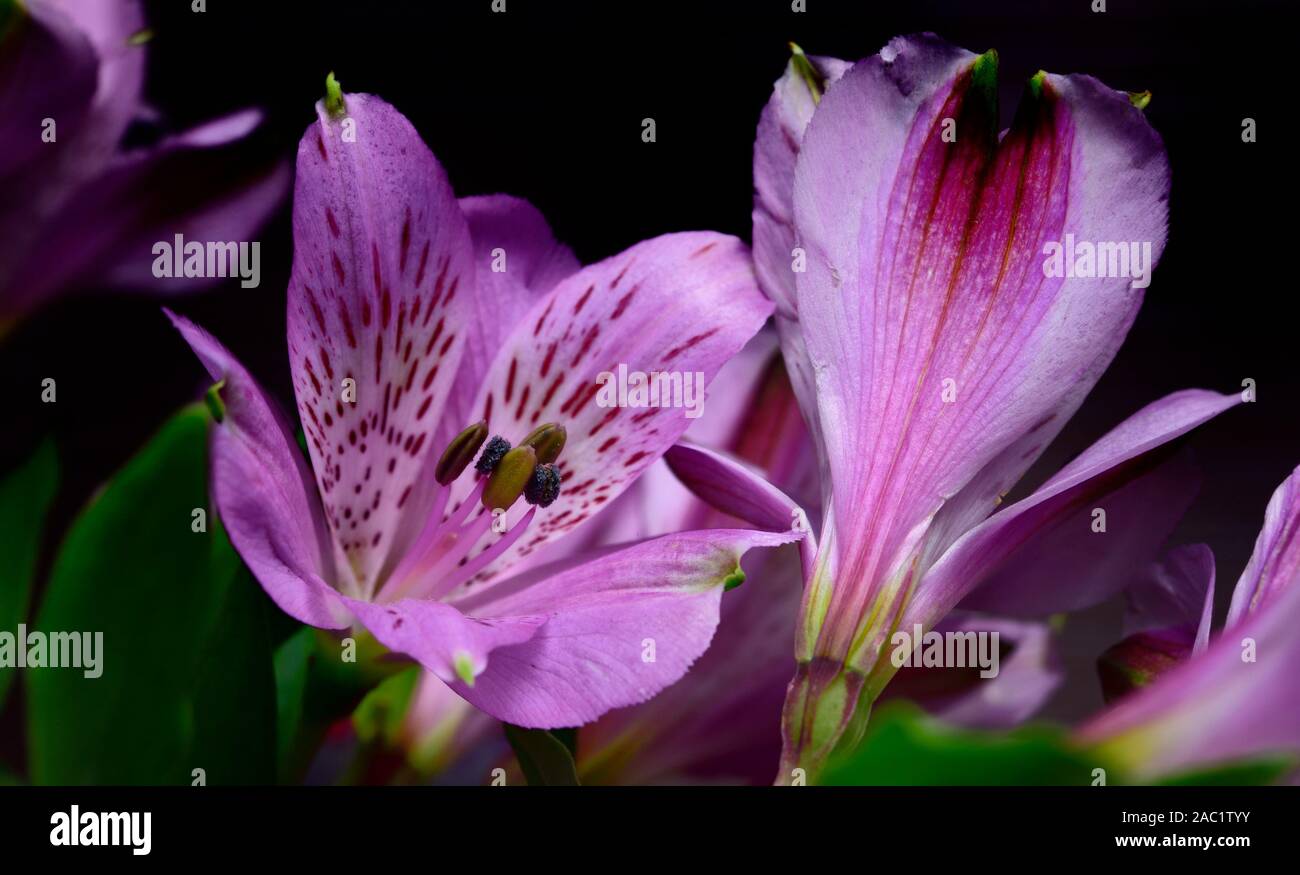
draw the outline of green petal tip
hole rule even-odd
[[[333,117],[338,118],[346,113],[341,87],[332,70],[326,77],[326,87],[325,106],[328,113]]]

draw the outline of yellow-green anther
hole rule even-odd
[[[555,462],[559,457],[565,445],[567,438],[567,432],[563,425],[553,423],[549,423],[538,427],[521,442],[520,446],[532,446],[536,452],[538,464],[547,464]]]
[[[499,509],[509,509],[521,496],[537,464],[537,454],[531,446],[519,446],[507,452],[488,479],[482,494],[482,504],[490,510]]]
[[[440,458],[435,469],[435,477],[438,483],[445,486],[457,479],[473,459],[488,435],[488,429],[485,422],[480,421],[464,430],[451,441]]]
[[[127,37],[126,44],[132,47],[136,47],[144,45],[153,39],[154,35],[153,29],[147,27],[133,33]]]
[[[819,104],[824,89],[825,79],[804,52],[801,47],[793,42],[789,42],[789,46],[791,53],[791,65],[804,81],[808,88],[815,105]]]
[[[326,79],[326,88],[325,107],[331,117],[338,118],[347,114],[340,85],[331,70]]]
[[[1149,105],[1152,95],[1148,89],[1141,92],[1129,92],[1128,96],[1133,106],[1142,111]]]

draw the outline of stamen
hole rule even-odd
[[[518,499],[524,491],[537,464],[536,453],[531,446],[519,446],[506,453],[488,479],[482,498],[483,506],[489,510],[500,509],[509,509]]]
[[[483,569],[502,555],[524,534],[536,514],[536,508],[532,508],[507,532],[493,544],[456,571],[438,582],[432,595],[437,598],[449,593],[464,583],[469,581]]]
[[[511,447],[510,443],[499,436],[494,436],[487,444],[475,467],[478,472],[484,474],[492,474]]]
[[[564,426],[554,423],[547,423],[537,428],[521,442],[519,446],[532,446],[536,452],[538,462],[544,464],[553,463],[558,459],[565,445],[567,438],[567,433]]]
[[[555,466],[550,464],[541,464],[535,468],[524,490],[524,497],[528,503],[545,508],[550,506],[558,497],[560,493],[561,476]]]
[[[437,464],[435,471],[435,478],[440,485],[446,486],[458,478],[473,459],[489,433],[485,422],[480,421],[464,430],[450,442]]]

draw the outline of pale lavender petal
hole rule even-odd
[[[679,443],[668,451],[665,458],[673,472],[695,495],[722,512],[768,531],[786,531],[799,526],[803,537],[799,548],[805,565],[810,568],[816,549],[814,537],[806,528],[807,514],[789,497],[748,464],[723,452],[688,443]]]
[[[1208,646],[1214,603],[1215,565],[1213,552],[1205,544],[1192,544],[1171,550],[1162,560],[1149,566],[1141,577],[1125,591],[1126,607],[1124,633],[1125,637],[1141,633],[1153,633],[1174,637],[1187,644],[1191,652],[1198,653]]]
[[[997,134],[995,55],[975,56],[927,35],[893,40],[878,56],[857,64],[827,91],[806,131],[795,173],[795,222],[808,270],[795,274],[799,323],[817,381],[818,412],[834,494],[820,543],[819,567],[807,590],[797,655],[804,673],[792,687],[786,729],[792,755],[816,766],[845,731],[863,678],[872,673],[889,629],[915,608],[938,600],[922,577],[942,549],[997,502],[1042,449],[1042,443],[1077,406],[1117,351],[1140,305],[1143,284],[1126,275],[1092,278],[1049,276],[1045,255],[1068,234],[1090,242],[1134,242],[1156,262],[1165,242],[1169,168],[1160,139],[1125,95],[1084,77],[1034,76],[1009,131]],[[953,519],[930,528],[946,503]]]
[[[499,349],[536,302],[581,266],[569,248],[556,240],[542,214],[525,200],[505,195],[462,198],[459,203],[466,217],[474,247],[475,293],[469,300],[466,349],[447,409],[445,440],[449,440],[472,421],[472,409],[482,383]]]
[[[795,549],[782,547],[746,557],[743,563],[747,576],[745,584],[722,598],[720,624],[711,646],[685,677],[650,701],[635,707],[613,711],[581,731],[578,745],[580,774],[584,783],[650,784],[713,781],[741,782],[757,785],[770,784],[780,753],[779,721],[785,689],[793,668],[793,624],[800,598],[800,559]]]
[[[475,705],[501,719],[522,726],[552,728],[586,724],[611,709],[645,701],[680,678],[708,647],[718,621],[719,601],[727,584],[739,581],[739,558],[752,547],[776,547],[793,539],[787,534],[718,529],[669,535],[601,554],[587,563],[570,566],[528,587],[472,607],[473,616],[511,621],[520,617],[544,616],[546,621],[526,643],[494,649],[485,671],[469,686],[458,681],[453,688]]]
[[[1030,496],[1002,510],[961,538],[928,572],[913,610],[915,616],[939,617],[958,598],[963,608],[1026,617],[1076,610],[1103,601],[1120,590],[1143,564],[1152,560],[1194,495],[1199,481],[1195,468],[1186,457],[1175,454],[1167,461],[1155,450],[1242,401],[1238,395],[1186,389],[1148,405],[1121,423]],[[1097,510],[1105,511],[1105,532],[1096,531]]]
[[[495,566],[493,574],[590,518],[660,457],[708,407],[703,388],[759,329],[772,309],[755,287],[748,251],[737,239],[705,231],[660,236],[572,275],[537,302],[504,345],[480,391],[472,418],[488,420],[490,431],[516,444],[542,422],[564,424],[569,438],[558,464],[564,484],[556,502],[540,513],[532,531]],[[617,397],[618,374],[667,373],[672,403],[665,406],[618,406],[628,399]],[[510,514],[511,525],[525,512],[522,501]],[[470,489],[469,482],[457,482],[458,499]]]
[[[531,639],[548,620],[545,614],[492,617],[469,617],[453,606],[431,599],[404,599],[392,602],[380,603],[344,598],[345,603],[356,617],[383,644],[391,650],[414,658],[427,670],[449,684],[463,677],[471,680],[488,668],[490,655],[497,648],[518,645]]]
[[[1241,623],[1253,612],[1259,610],[1285,588],[1293,585],[1300,575],[1300,514],[1295,511],[1300,504],[1300,468],[1275,491],[1266,509],[1263,527],[1257,539],[1252,557],[1234,591],[1225,628],[1230,629]]]
[[[340,562],[364,592],[372,588],[393,566],[430,516],[436,490],[431,469],[444,448],[435,441],[464,344],[465,317],[475,280],[468,226],[440,165],[404,116],[377,96],[344,93],[345,116],[333,117],[322,102],[317,105],[318,121],[309,127],[299,144],[293,216],[295,251],[288,293],[289,351],[299,411]]]
[[[1005,729],[1021,724],[1036,714],[1060,685],[1065,676],[1058,647],[1049,624],[1018,621],[963,612],[953,612],[934,628],[941,634],[971,632],[997,635],[1001,645],[997,676],[989,678],[981,677],[979,667],[903,667],[881,696],[881,701],[897,698],[915,701],[932,714],[951,724],[978,729]]]
[[[172,321],[215,381],[221,381],[219,396],[224,405],[224,419],[213,427],[211,445],[211,478],[214,501],[233,545],[270,597],[285,612],[304,623],[323,628],[344,628],[351,620],[336,592],[326,583],[334,577],[329,539],[315,485],[283,414],[237,360],[207,332],[187,320],[167,312]]]

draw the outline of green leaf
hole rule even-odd
[[[77,518],[57,556],[36,625],[37,630],[102,633],[101,676],[92,679],[73,668],[27,669],[29,775],[36,784],[190,784],[193,769],[204,768],[207,784],[274,780],[267,751],[275,747],[275,701],[271,685],[271,656],[266,636],[265,597],[253,587],[214,515],[208,514],[207,531],[192,531],[193,510],[208,507],[206,461],[208,419],[201,404],[183,409],[123,468]]]
[[[864,741],[851,753],[836,757],[821,776],[819,783],[833,785],[1091,785],[1095,768],[1106,768],[1108,783],[1120,783],[1111,765],[1068,745],[1064,731],[1053,727],[1031,726],[1008,732],[977,731],[953,728],[926,715],[914,705],[897,701],[874,713]]]
[[[1190,771],[1168,777],[1156,782],[1162,785],[1179,786],[1254,786],[1278,783],[1297,768],[1297,757],[1280,755],[1275,757],[1268,757],[1225,764],[1220,766]]]
[[[575,761],[574,748],[576,733],[572,730],[551,731],[536,729],[528,729],[504,723],[505,732],[528,784],[534,786],[577,786],[579,783]]]
[[[281,781],[290,782],[294,773],[292,768],[294,745],[302,725],[309,663],[315,644],[312,629],[305,627],[281,644],[275,653],[274,661],[277,707],[277,747]]]
[[[27,619],[36,562],[42,541],[41,537],[46,515],[57,489],[59,474],[56,450],[52,442],[46,439],[30,459],[0,482],[0,631],[16,634],[18,625]],[[0,706],[3,706],[15,669],[0,667]]]
[[[249,572],[241,567],[235,574],[225,594],[225,603],[219,615],[218,630],[242,629],[244,641],[233,647],[224,632],[210,635],[200,663],[195,698],[195,736],[191,755],[196,767],[203,767],[209,784],[262,784],[275,780],[277,759],[277,732],[268,730],[276,716],[275,676],[266,618],[267,598]]]

